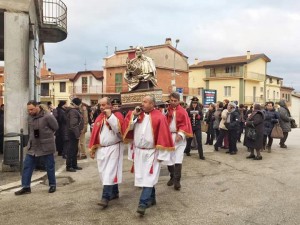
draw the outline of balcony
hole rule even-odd
[[[244,78],[246,79],[244,80],[253,80],[261,82],[265,81],[265,77],[267,77],[263,74],[251,72],[247,72],[249,73],[246,73]]]
[[[263,97],[246,96],[245,96],[245,104],[250,105],[255,104],[253,103],[257,103],[261,104],[265,102],[264,101]]]
[[[206,78],[228,78],[230,79],[235,78],[233,79],[238,78],[242,78],[243,76],[244,75],[238,72],[226,73],[222,73],[218,72],[216,73],[212,73]]]
[[[101,86],[90,86],[84,85],[82,86],[75,86],[71,87],[69,91],[71,95],[88,95],[99,94],[103,94],[103,87]]]
[[[41,5],[39,5],[39,12],[41,19],[40,33],[40,37],[39,37],[41,42],[55,43],[58,42],[65,40],[67,36],[67,8],[65,4],[60,0],[43,0]]]

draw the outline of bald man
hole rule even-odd
[[[174,146],[168,124],[166,118],[159,110],[155,109],[155,97],[147,96],[143,98],[141,110],[137,108],[133,111],[129,111],[124,121],[122,129],[124,134],[124,141],[132,142],[133,157],[134,164],[135,182],[135,186],[143,188],[141,194],[137,211],[140,215],[144,215],[147,208],[156,204],[155,186],[158,181],[160,170],[160,163],[163,161],[169,162],[170,158],[170,152],[174,151]]]
[[[97,204],[105,208],[108,206],[109,201],[115,199],[119,198],[118,184],[122,182],[122,168],[124,145],[123,147],[121,127],[123,123],[123,117],[120,112],[116,112],[112,113],[112,107],[111,103],[107,97],[100,99],[100,109],[101,113],[96,119],[94,125],[89,145],[90,153],[91,158],[96,158],[97,160],[98,169],[103,186],[103,191],[101,201]]]

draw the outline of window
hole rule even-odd
[[[82,77],[82,93],[87,93],[87,77]]]
[[[122,73],[116,73],[115,76],[115,91],[116,93],[120,93],[122,90]]]
[[[262,93],[264,91],[264,87],[261,87],[260,90]]]
[[[236,66],[230,66],[225,68],[225,73],[235,73],[236,71]]]
[[[231,86],[224,86],[224,96],[226,97],[230,97],[231,95]]]
[[[202,96],[203,90],[203,88],[198,88],[199,92],[198,91],[199,96]]]
[[[41,86],[41,96],[50,96],[49,89],[49,83],[42,83]]]
[[[282,97],[283,99],[285,96],[283,92]]]
[[[270,83],[273,83],[272,78],[269,78]]]
[[[60,82],[60,92],[66,92],[66,82]]]
[[[280,80],[278,78],[277,80],[277,84],[280,84]]]

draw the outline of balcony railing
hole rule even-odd
[[[212,78],[223,78],[228,79],[232,78],[234,79],[239,78],[243,78],[249,80],[253,80],[263,82],[265,79],[265,75],[263,74],[258,73],[250,72],[244,74],[239,72],[226,73],[222,72],[215,72],[217,73],[213,73],[209,74],[206,78],[203,79],[206,80]]]
[[[249,73],[246,73],[244,78],[247,79],[252,80],[256,80],[261,82],[265,80],[265,75],[263,74],[251,72],[247,72]]]
[[[69,91],[71,92],[69,93],[73,95],[80,94],[102,94],[103,92],[102,86],[75,86],[71,87]]]
[[[264,103],[264,101],[263,97],[246,96],[245,97],[245,104],[246,104],[261,103],[259,104]]]
[[[43,42],[58,42],[64,40],[67,36],[67,8],[65,4],[60,0],[43,0],[42,3],[42,7],[40,7],[41,12],[40,13],[42,17],[42,21],[41,32],[40,37]]]

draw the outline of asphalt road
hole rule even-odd
[[[205,161],[199,160],[196,151],[192,151],[192,156],[184,159],[181,191],[177,191],[166,185],[168,179],[166,167],[163,167],[159,182],[156,187],[157,197],[157,205],[148,209],[144,217],[139,216],[136,211],[141,190],[133,186],[133,175],[129,172],[132,164],[124,157],[123,176],[123,182],[120,186],[120,199],[111,201],[107,209],[103,210],[97,205],[102,190],[96,165],[96,161],[89,159],[79,162],[84,170],[74,173],[67,173],[64,169],[59,171],[57,192],[48,195],[48,187],[42,182],[33,183],[32,193],[24,196],[17,196],[13,195],[14,190],[5,191],[0,193],[0,224],[83,224],[170,224],[237,225],[300,225],[300,152],[298,146],[300,135],[300,129],[294,129],[290,134],[287,143],[289,149],[279,149],[278,140],[274,141],[272,153],[263,152],[263,161],[250,160],[245,158],[248,154],[245,147],[238,145],[239,151],[237,155],[227,155],[224,150],[217,152],[213,152],[213,146],[205,146]]]

